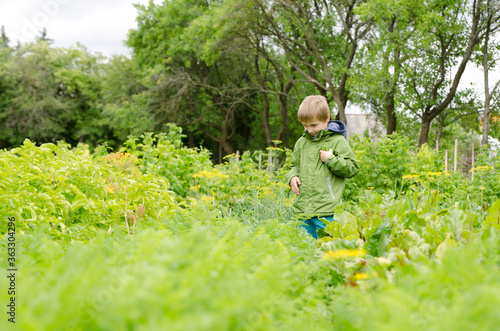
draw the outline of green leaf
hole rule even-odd
[[[500,200],[498,200],[490,207],[488,211],[488,215],[486,217],[483,225],[486,227],[490,226],[496,229],[500,229]]]
[[[385,222],[379,226],[373,235],[367,240],[366,247],[367,252],[371,255],[377,257],[383,256],[387,249],[388,244],[391,231],[390,222]]]
[[[331,285],[334,286],[341,285],[345,285],[345,281],[343,275],[340,273],[332,269],[329,273],[331,277]]]
[[[331,236],[335,238],[348,239],[353,239],[359,237],[357,230],[357,222],[355,217],[348,213],[344,212],[339,214],[333,222],[329,222],[325,220],[320,218],[326,225],[325,232]]]

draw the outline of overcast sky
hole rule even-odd
[[[91,50],[99,52],[107,56],[114,54],[129,54],[130,50],[123,45],[129,30],[136,28],[137,10],[132,3],[147,4],[150,0],[0,0],[0,26],[4,25],[7,36],[14,42],[18,40],[22,42],[33,41],[42,29],[46,27],[48,37],[54,41],[53,47],[64,47],[75,46],[78,41]],[[161,0],[155,0],[155,3],[161,3]]]
[[[0,25],[5,27],[6,33],[13,43],[19,41],[24,42],[33,41],[43,28],[47,29],[48,37],[54,41],[53,47],[66,47],[75,46],[78,41],[89,49],[101,53],[106,56],[117,54],[130,55],[130,50],[124,45],[124,41],[127,37],[128,31],[136,28],[137,10],[132,3],[147,4],[150,0],[0,0]],[[475,69],[470,63],[461,83],[462,87],[469,86],[472,81],[479,90],[483,91],[483,79],[482,71]],[[490,85],[500,79],[500,71],[498,70],[490,76]],[[163,0],[154,0],[154,2],[160,4]]]

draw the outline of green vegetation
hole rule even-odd
[[[27,138],[38,144],[63,140],[74,146],[81,142],[93,147],[105,143],[117,151],[130,136],[141,136],[144,132],[167,133],[166,123],[173,123],[184,129],[186,146],[205,148],[210,151],[213,162],[222,163],[225,156],[241,151],[254,151],[276,146],[275,141],[290,149],[303,130],[295,119],[298,106],[305,96],[318,93],[326,97],[337,119],[346,122],[346,111],[354,109],[365,109],[379,122],[387,134],[398,133],[409,137],[412,144],[446,147],[455,139],[469,134],[466,144],[483,133],[481,143],[487,146],[489,137],[499,139],[498,102],[500,86],[492,74],[496,69],[500,23],[500,7],[494,1],[434,0],[423,2],[403,2],[395,0],[339,1],[308,1],[228,0],[221,1],[173,0],[159,4],[137,5],[137,28],[130,31],[126,42],[133,55],[105,57],[90,51],[80,44],[69,48],[53,47],[45,29],[36,41],[13,46],[3,28],[0,47],[0,148],[18,147]],[[465,82],[464,69],[474,67],[491,77],[484,86],[471,86]],[[485,88],[488,92],[484,96],[477,93]]]
[[[16,267],[15,296],[7,290],[13,281],[7,277],[0,277],[0,301],[4,304],[16,298],[16,324],[0,319],[0,330],[497,330],[500,320],[500,160],[487,139],[500,137],[498,106],[500,82],[486,79],[497,66],[500,8],[497,1],[441,0],[417,1],[381,0],[353,1],[171,0],[137,7],[137,29],[130,31],[127,40],[133,56],[104,57],[79,44],[70,48],[54,48],[44,29],[36,41],[13,46],[3,26],[0,32],[0,266],[5,270]],[[296,109],[305,95],[324,94],[337,118],[344,121],[350,106],[366,109],[386,130],[348,138],[360,164],[360,174],[348,180],[342,204],[337,207],[335,218],[314,242],[291,213],[294,196],[283,178],[290,166],[291,147],[304,130],[296,119]],[[484,98],[463,84],[464,68],[474,65],[482,69],[486,83]],[[445,170],[444,150],[453,151],[455,140],[460,141],[458,171]]]
[[[2,183],[0,187],[2,251],[7,252],[7,217],[16,217],[18,312],[16,327],[21,330],[125,330],[129,329],[218,330],[330,330],[334,329],[417,330],[495,329],[499,322],[496,307],[500,300],[500,189],[499,158],[476,167],[474,176],[444,172],[435,152],[423,147],[417,154],[409,147],[407,138],[395,136],[374,143],[366,139],[352,142],[362,165],[370,164],[384,181],[375,182],[367,166],[350,181],[344,203],[338,207],[334,223],[329,224],[322,239],[316,243],[301,229],[290,213],[293,195],[283,181],[288,165],[266,164],[269,153],[274,163],[291,151],[272,148],[262,152],[228,156],[226,164],[211,165],[208,151],[183,147],[181,130],[173,125],[168,134],[158,136],[147,134],[128,141],[120,152],[107,153],[104,146],[91,151],[84,144],[70,149],[66,143],[37,145],[27,140],[18,148],[0,152]],[[394,170],[393,162],[383,160],[391,156],[400,160],[402,167]],[[1,254],[0,265],[7,270],[7,254]],[[8,279],[4,277],[0,282],[1,288],[8,288]],[[4,290],[0,295],[2,303],[10,298]],[[11,329],[4,318],[0,323],[2,329]]]

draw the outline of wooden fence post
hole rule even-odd
[[[445,150],[445,172],[448,172],[448,150]]]
[[[458,145],[458,139],[455,139],[455,145],[454,162],[454,172],[458,171],[457,170],[457,161]]]
[[[267,167],[268,172],[272,172],[273,166],[273,160],[272,151],[269,151],[268,158],[268,169]]]
[[[474,153],[474,142],[472,142],[472,151],[471,164],[471,168],[472,172],[471,176],[472,182],[474,179],[474,156],[475,158]]]
[[[236,162],[238,163],[240,160],[240,153],[238,149],[236,152]]]

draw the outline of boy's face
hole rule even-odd
[[[313,120],[309,122],[302,122],[302,126],[303,125],[305,130],[311,134],[312,136],[316,136],[320,130],[323,130],[327,128],[328,123],[330,119],[329,115],[328,118],[324,121],[320,121],[316,119]]]

